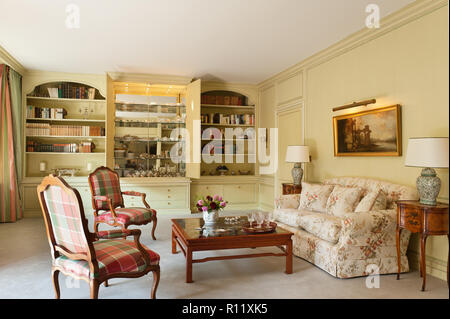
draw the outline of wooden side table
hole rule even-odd
[[[286,183],[282,183],[282,194],[285,195],[296,194],[300,194],[301,192],[302,187],[301,184]]]
[[[447,204],[439,203],[434,206],[421,204],[419,201],[412,201],[402,200],[397,202],[397,227],[396,236],[397,254],[398,268],[397,281],[400,277],[401,266],[400,239],[401,230],[406,229],[414,233],[420,233],[420,237],[421,241],[420,246],[420,273],[423,278],[422,291],[425,291],[426,279],[426,265],[425,261],[426,255],[425,250],[427,237],[431,235],[447,235],[450,244],[449,231],[449,207]],[[447,285],[448,283],[449,267],[447,263]]]

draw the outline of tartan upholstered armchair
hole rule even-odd
[[[159,255],[141,244],[139,240],[141,231],[137,229],[104,231],[97,233],[90,233],[88,229],[88,223],[84,213],[80,195],[77,190],[70,187],[62,178],[51,175],[45,177],[37,189],[39,199],[44,218],[52,256],[52,272],[53,282],[56,298],[60,298],[60,293],[58,277],[60,271],[69,276],[87,281],[90,286],[90,294],[93,299],[98,298],[99,285],[111,278],[128,277],[141,277],[151,271],[154,277],[151,297],[155,298],[160,276]],[[122,238],[130,235],[134,236],[134,241],[127,240]]]
[[[99,223],[106,223],[111,226],[118,226],[125,230],[130,225],[144,225],[153,221],[152,233],[152,237],[155,241],[155,231],[157,223],[157,215],[156,210],[152,209],[145,199],[146,194],[137,192],[121,192],[120,185],[119,175],[114,171],[102,165],[89,175],[89,183],[91,191],[95,218],[94,228],[97,233]],[[125,208],[124,205],[123,195],[134,196],[140,196],[145,207],[133,207]]]

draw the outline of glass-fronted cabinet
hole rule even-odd
[[[183,95],[169,96],[151,96],[127,94],[115,94],[115,126],[114,149],[114,167],[121,177],[184,177],[186,173],[185,161],[183,155],[184,139],[183,135],[186,119],[186,107]]]

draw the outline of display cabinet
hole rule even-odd
[[[184,97],[180,94],[176,96],[144,96],[125,94],[117,94],[115,104],[114,168],[121,177],[185,177],[185,162],[182,149],[184,142],[182,131],[185,127],[186,113],[186,107],[184,103]]]

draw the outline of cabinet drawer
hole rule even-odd
[[[165,200],[163,201],[172,200],[178,200],[182,201],[186,200],[186,187],[182,186],[172,186],[142,187],[124,187],[123,191],[135,191],[147,194],[146,195],[146,200],[151,206],[153,201]],[[142,202],[141,197],[131,196],[124,196],[125,203],[133,201],[139,203],[138,205],[143,206]]]
[[[191,187],[191,194],[194,196],[190,196],[195,199],[199,197],[207,197],[205,196],[210,195],[212,196],[217,194],[223,196],[223,185],[196,185]]]
[[[162,201],[157,200],[159,201],[152,201],[151,206],[153,208],[157,210],[160,209],[179,209],[188,208],[185,206],[187,206],[185,201],[174,200],[172,201],[169,200],[165,201],[160,200]]]
[[[238,185],[224,185],[224,197],[230,204],[243,203],[252,203],[256,201],[256,196],[255,191],[256,189],[254,184],[240,184]]]

